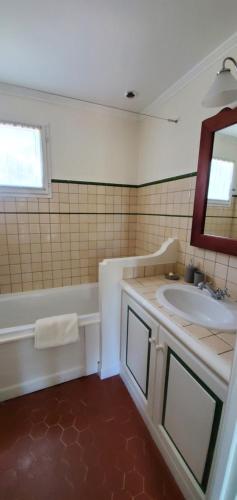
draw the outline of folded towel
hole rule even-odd
[[[78,322],[78,318],[76,313],[68,314],[45,318],[37,320],[35,324],[35,349],[42,349],[52,347],[60,346],[75,342],[79,339]]]

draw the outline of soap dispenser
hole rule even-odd
[[[194,281],[194,274],[197,268],[193,265],[193,261],[191,260],[189,265],[187,266],[186,267],[184,277],[184,281],[188,282],[189,283],[193,283]]]

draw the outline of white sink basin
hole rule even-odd
[[[237,304],[231,303],[228,299],[220,300],[213,299],[206,290],[200,290],[188,285],[170,285],[162,285],[156,292],[156,296],[160,304],[169,309],[172,313],[182,317],[191,323],[195,323],[205,327],[221,330],[237,330]]]

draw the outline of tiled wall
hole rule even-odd
[[[96,281],[98,274],[98,262],[107,257],[114,257],[132,255],[135,251],[135,239],[136,217],[128,214],[135,212],[136,188],[99,185],[64,183],[52,182],[52,198],[2,198],[0,202],[0,287],[1,293],[16,292]]]
[[[52,182],[52,199],[23,198],[0,199],[0,287],[1,293],[13,292],[91,282],[98,280],[98,263],[105,258],[144,254],[156,251],[165,239],[172,237],[179,237],[180,247],[178,262],[178,272],[183,273],[185,267],[191,260],[213,280],[217,286],[228,286],[232,295],[237,296],[237,258],[189,246],[190,239],[196,176],[166,181],[143,187],[125,187],[64,182]]]
[[[190,245],[192,218],[196,176],[181,179],[173,180],[153,185],[142,187],[137,190],[137,209],[139,214],[144,214],[137,216],[136,245],[136,254],[140,255],[155,251],[166,238],[171,237],[178,237],[180,242],[180,248],[178,260],[178,271],[183,274],[184,268],[191,260],[217,285],[221,287],[228,286],[232,296],[237,297],[237,257],[231,256],[197,248]]]
[[[205,226],[204,233],[209,234],[236,239],[237,239],[237,197],[233,196],[229,205],[225,206],[226,205],[209,204],[207,208]]]

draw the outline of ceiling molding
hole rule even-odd
[[[163,104],[173,97],[181,90],[194,80],[201,74],[214,65],[215,65],[218,60],[226,55],[227,52],[236,48],[237,48],[237,31],[235,33],[203,59],[184,75],[166,90],[155,100],[149,105],[144,108],[143,112],[151,112],[154,108],[159,108],[159,106]]]

